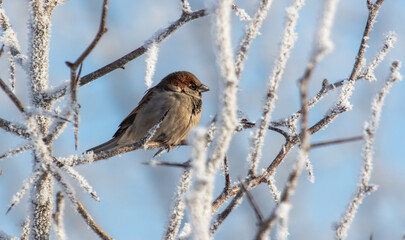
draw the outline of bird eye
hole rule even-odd
[[[189,86],[190,89],[195,91],[196,90],[198,89],[197,85],[195,83],[191,83]]]

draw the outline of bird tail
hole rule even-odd
[[[112,149],[118,146],[118,139],[120,138],[114,138],[104,143],[90,149],[86,150],[86,152],[88,152],[93,151],[95,154]]]

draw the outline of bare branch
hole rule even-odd
[[[152,160],[148,162],[142,162],[142,164],[152,166],[160,166],[177,167],[184,168],[186,169],[191,167],[190,162],[188,161],[184,163],[178,163],[168,162]]]
[[[103,34],[107,32],[106,24],[106,20],[108,5],[108,0],[103,0],[103,8],[101,16],[101,19],[98,31],[95,37],[88,47],[85,50],[78,58],[74,63],[66,62],[67,66],[71,69],[71,80],[70,84],[71,96],[71,105],[73,109],[74,121],[75,147],[76,150],[78,147],[78,139],[79,117],[79,106],[77,100],[77,86],[81,71],[83,62],[88,55],[92,52],[103,35]],[[77,70],[80,66],[79,72],[77,75]]]
[[[248,200],[254,211],[259,225],[263,223],[264,219],[263,215],[252,195],[244,184],[239,177],[239,180],[242,191],[244,191],[246,195]]]
[[[240,204],[245,192],[240,190],[239,191],[239,186],[237,192],[235,192],[236,195],[229,204],[222,212],[217,215],[210,228],[210,231],[211,235],[214,235],[219,228],[223,222],[236,207]],[[213,204],[213,208],[212,211],[213,213],[217,211],[215,204]],[[227,194],[230,192],[228,190],[228,193],[224,193]]]
[[[8,96],[10,99],[18,109],[19,111],[23,113],[25,110],[24,106],[21,102],[16,96],[9,88],[0,77],[0,86],[3,90]]]
[[[224,191],[228,191],[231,187],[231,181],[229,171],[228,159],[227,155],[225,155],[224,160],[224,167],[225,183],[225,187]]]
[[[348,138],[334,140],[321,142],[316,143],[312,143],[310,146],[311,149],[318,147],[326,146],[336,144],[347,143],[349,142],[362,140],[364,139],[363,136],[358,136],[354,137]]]
[[[77,210],[78,212],[84,219],[89,226],[101,239],[106,240],[112,240],[113,238],[111,237],[98,225],[87,211],[81,202],[77,199],[76,198],[77,204]]]

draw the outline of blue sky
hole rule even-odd
[[[115,239],[159,239],[165,227],[181,169],[145,166],[140,163],[151,160],[154,152],[141,150],[90,165],[76,168],[95,189],[102,201],[96,203],[72,181],[79,197],[99,224]],[[405,183],[405,162],[404,119],[405,85],[403,81],[394,85],[386,99],[375,141],[374,168],[371,182],[378,185],[379,189],[366,198],[351,227],[348,239],[367,239],[372,232],[375,239],[400,239],[405,233],[405,192],[402,187]],[[309,153],[314,167],[315,183],[309,183],[304,172],[292,201],[293,206],[290,219],[290,239],[331,239],[334,235],[332,226],[341,216],[356,187],[362,160],[362,141],[314,149]],[[125,70],[119,69],[81,88],[78,93],[81,107],[80,148],[75,152],[71,125],[55,143],[54,152],[55,156],[67,156],[78,153],[110,139],[122,119],[134,108],[145,92],[145,55],[127,64]],[[157,31],[167,26],[180,16],[180,1],[170,0],[135,1],[121,0],[110,2],[107,22],[108,32],[84,63],[83,73],[87,74],[139,47]],[[405,60],[404,0],[392,0],[383,3],[370,39],[365,57],[369,62],[382,45],[386,32],[395,31],[398,37],[395,47],[376,70],[377,82],[358,81],[351,101],[354,110],[342,114],[327,128],[311,137],[311,143],[360,135],[370,112],[371,100],[383,84],[389,73],[389,66],[393,60]],[[185,24],[161,45],[153,84],[171,72],[184,69],[192,72],[212,90],[204,94],[204,107],[200,125],[206,126],[216,112],[219,73],[215,61],[209,16]],[[93,38],[99,23],[101,1],[83,1],[71,0],[56,9],[52,18],[52,30],[50,56],[50,84],[56,86],[69,78],[69,70],[63,62],[75,60]],[[284,9],[289,1],[274,0],[259,35],[253,42],[242,77],[238,97],[239,108],[254,122],[260,117],[268,78],[277,55],[284,22]],[[311,80],[309,93],[311,97],[321,88],[321,81],[325,78],[332,82],[347,78],[352,69],[367,17],[366,1],[340,0],[332,35],[335,48],[318,66]],[[313,35],[318,18],[321,0],[307,1],[301,12],[297,27],[298,39],[281,81],[272,120],[286,117],[299,108],[297,80],[303,73],[312,49]],[[0,210],[5,212],[12,195],[19,190],[24,179],[29,176],[32,167],[31,152],[0,161],[3,173],[0,177]],[[245,200],[222,226],[215,239],[252,239],[256,229],[254,212]],[[249,142],[249,130],[235,135],[228,153],[233,182],[246,174]],[[27,48],[27,13],[26,0],[5,1],[3,6],[12,23],[24,52]],[[65,222],[68,238],[73,239],[98,239],[67,202]],[[0,229],[11,235],[18,235],[19,226],[28,209],[27,196],[8,215],[0,215]],[[275,133],[269,132],[266,138],[260,167],[267,167],[280,149],[283,139]],[[263,185],[251,191],[266,216],[275,205],[267,189]],[[336,98],[338,91],[333,91],[310,112],[310,123],[314,123],[323,116]],[[0,93],[0,117],[15,121],[22,121],[17,111],[5,95]],[[277,186],[281,189],[295,159],[296,151],[292,151],[280,166],[276,174]],[[182,162],[189,156],[189,147],[181,147],[161,156],[160,160]],[[17,71],[16,94],[28,105],[27,79],[23,72]],[[0,130],[0,153],[22,143],[20,139]],[[235,50],[243,33],[244,23],[232,16],[232,40]],[[237,5],[253,15],[259,1],[236,1]],[[3,57],[0,62],[0,78],[7,79],[7,66]],[[204,8],[203,1],[189,1],[193,10]],[[223,177],[218,173],[216,194],[223,189]]]

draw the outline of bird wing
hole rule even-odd
[[[156,87],[149,89],[143,97],[136,108],[120,123],[119,128],[115,133],[113,136],[113,138],[115,138],[121,136],[132,124],[139,110],[140,109],[146,104],[150,101],[154,93],[153,93],[152,89],[153,89]]]

